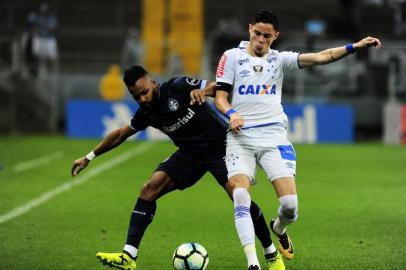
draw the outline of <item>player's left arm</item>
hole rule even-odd
[[[381,48],[381,43],[379,39],[372,37],[367,37],[353,44],[348,44],[344,46],[333,48],[327,49],[323,51],[316,53],[305,53],[298,56],[299,65],[304,68],[313,66],[318,65],[322,65],[331,63],[339,60],[353,53],[366,48],[370,47]]]
[[[197,103],[200,105],[202,105],[205,101],[206,100],[205,98],[206,96],[215,97],[216,92],[217,88],[216,86],[216,82],[208,81],[206,83],[206,87],[199,89],[195,89],[190,92],[190,94],[191,100],[190,105],[193,105]]]

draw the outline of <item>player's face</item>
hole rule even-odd
[[[158,86],[157,82],[150,77],[148,76],[144,76],[137,80],[133,86],[129,88],[131,94],[134,99],[138,102],[141,107],[148,108],[152,105],[154,94],[157,90]]]
[[[274,40],[276,40],[280,33],[275,30],[273,25],[268,23],[261,23],[251,24],[249,25],[250,41],[250,46],[253,53],[257,56],[262,56],[267,53],[270,47]]]

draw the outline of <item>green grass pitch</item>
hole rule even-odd
[[[385,146],[378,144],[356,144],[352,145],[299,145],[295,147],[298,159],[297,178],[299,197],[299,220],[288,229],[295,246],[296,256],[294,260],[285,262],[287,269],[353,269],[406,269],[406,148],[398,146]],[[96,159],[79,175],[88,177],[87,181],[62,192],[23,214],[0,224],[0,270],[25,269],[52,270],[73,269],[109,269],[97,262],[95,256],[98,251],[116,252],[121,250],[125,240],[129,217],[142,184],[147,180],[158,163],[175,150],[173,145],[166,142],[152,143],[127,142],[118,148]],[[174,249],[183,242],[193,241],[201,243],[209,252],[210,261],[208,269],[246,269],[245,256],[240,245],[234,226],[232,203],[210,175],[206,175],[203,179],[190,189],[169,194],[158,200],[156,217],[145,235],[140,248],[137,269],[156,270],[172,269],[171,259]],[[70,177],[70,170],[73,160],[89,152],[99,140],[69,140],[62,137],[0,137],[0,217],[53,189],[75,180]],[[252,188],[252,196],[262,208],[268,220],[276,214],[278,203],[273,190],[263,173],[259,172],[257,185]],[[92,171],[111,163],[115,158],[144,145],[150,146],[149,150],[134,156],[92,177]],[[38,166],[18,172],[14,170],[17,164],[49,155],[56,152],[60,155],[52,160],[45,160]],[[265,266],[261,246],[257,242],[257,249],[264,270]]]

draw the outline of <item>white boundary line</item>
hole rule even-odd
[[[40,157],[36,159],[25,162],[23,162],[16,164],[13,168],[14,172],[19,172],[30,169],[34,168],[41,165],[46,164],[56,159],[60,158],[65,154],[61,151],[57,151],[41,157]]]
[[[0,224],[4,223],[28,212],[32,209],[41,205],[45,203],[54,197],[76,186],[78,186],[88,181],[93,177],[127,160],[132,157],[141,154],[149,149],[154,145],[150,144],[141,144],[136,148],[128,151],[102,164],[95,168],[90,170],[83,175],[75,177],[74,180],[70,181],[59,186],[31,200],[26,203],[19,206],[4,214],[0,215]]]

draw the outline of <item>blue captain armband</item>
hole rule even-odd
[[[231,115],[232,114],[238,112],[234,109],[232,108],[228,110],[225,114],[229,119]]]

